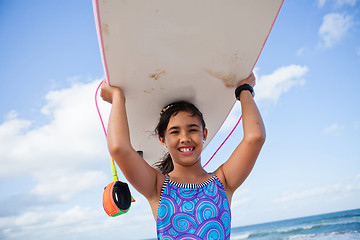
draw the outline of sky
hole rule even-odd
[[[101,239],[105,238],[130,239],[143,239],[156,237],[155,225],[148,202],[131,187],[132,194],[136,200],[127,214],[114,218],[108,217],[102,208],[102,195],[104,187],[111,181],[109,154],[94,103],[94,92],[104,75],[97,38],[91,1],[54,0],[50,1],[0,0],[0,239]],[[254,70],[257,80],[255,99],[262,114],[267,132],[267,139],[253,171],[245,182],[235,193],[232,203],[232,227],[338,211],[360,208],[360,81],[360,2],[356,0],[286,0]],[[239,127],[208,167],[210,172],[231,154],[230,150],[241,141],[242,131]],[[234,111],[218,135],[225,134],[230,128],[240,111]],[[106,119],[110,106],[100,100],[100,109]],[[205,149],[203,159],[210,157]],[[216,140],[208,147],[216,147]]]

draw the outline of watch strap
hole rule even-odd
[[[243,90],[247,90],[251,92],[251,93],[254,98],[255,93],[254,95],[254,90],[252,86],[246,83],[244,84],[243,84],[237,87],[235,91],[235,96],[237,100],[240,100],[240,94]]]

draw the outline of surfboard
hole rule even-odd
[[[274,24],[284,0],[128,0],[93,0],[93,6],[101,55],[106,79],[110,85],[122,88],[126,97],[126,105],[132,145],[137,150],[143,152],[144,159],[151,165],[162,158],[164,152],[163,148],[154,132],[162,108],[173,101],[182,100],[187,100],[194,103],[203,113],[209,133],[207,143],[212,139],[226,118],[235,103],[234,88],[238,81],[249,76],[257,61]]]

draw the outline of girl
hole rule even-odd
[[[131,185],[145,197],[149,202],[156,222],[158,239],[230,239],[230,206],[233,194],[238,187],[242,184],[251,171],[265,140],[265,128],[260,114],[252,96],[255,83],[255,78],[252,73],[248,78],[240,81],[235,92],[237,98],[241,103],[243,118],[243,125],[244,137],[227,161],[212,173],[208,173],[202,168],[200,158],[204,143],[207,137],[207,130],[201,113],[193,104],[183,101],[170,104],[162,109],[159,122],[155,130],[162,145],[168,149],[168,154],[157,165],[158,170],[148,165],[146,161],[132,148],[130,138],[125,105],[125,96],[120,88],[108,86],[104,80],[101,91],[101,96],[105,101],[112,103],[112,107],[108,125],[108,148],[110,153]]]

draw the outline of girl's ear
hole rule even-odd
[[[159,136],[158,137],[158,138],[161,143],[165,148],[166,146],[165,138],[163,138]]]
[[[208,132],[207,128],[205,128],[203,132],[203,140],[206,141]]]

